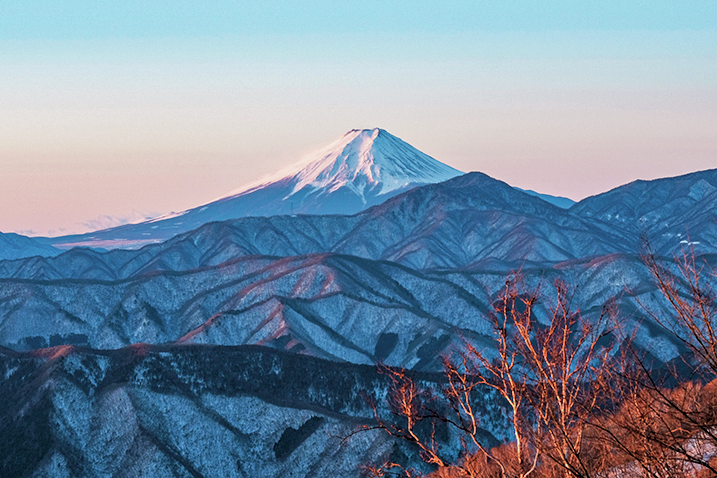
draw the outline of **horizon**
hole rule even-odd
[[[371,1],[350,6],[321,2],[280,1],[269,5],[237,5],[220,0],[202,6],[182,4],[148,6],[140,2],[101,6],[75,0],[61,3],[8,1],[0,10],[0,114],[0,231],[32,235],[62,235],[99,229],[197,207],[253,181],[272,174],[362,125],[377,125],[439,161],[464,172],[479,171],[513,186],[577,201],[638,179],[649,180],[714,168],[717,149],[717,6],[711,2],[653,2],[649,8],[612,2],[579,6],[566,2],[458,2],[449,6],[423,0],[407,7]]]

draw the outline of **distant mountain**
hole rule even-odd
[[[598,220],[616,229],[632,234],[645,233],[655,249],[661,253],[669,255],[677,252],[684,247],[694,247],[696,253],[713,253],[717,247],[717,168],[679,176],[648,181],[638,180],[601,194],[584,199],[570,208],[570,212],[587,219]]]
[[[62,251],[36,239],[12,233],[0,233],[0,260],[10,260],[19,259],[36,256],[47,257],[53,257],[59,255]]]
[[[564,209],[568,209],[577,202],[567,197],[559,196],[555,196],[539,193],[535,191],[531,190],[527,190],[515,187],[520,191],[526,193],[544,200],[554,205]]]
[[[133,248],[166,240],[180,233],[192,230],[206,223],[244,217],[302,214],[322,215],[333,214],[354,214],[419,185],[441,182],[463,173],[432,158],[382,129],[351,130],[335,142],[298,163],[269,177],[247,185],[216,201],[193,209],[144,222],[81,235],[55,238],[53,244],[64,249],[79,245],[98,248]]]

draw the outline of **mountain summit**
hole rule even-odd
[[[352,130],[335,142],[311,155],[304,160],[265,179],[254,182],[232,193],[227,199],[238,197],[277,184],[291,186],[291,191],[283,200],[295,201],[296,212],[316,214],[327,214],[326,207],[338,209],[342,213],[353,213],[372,205],[381,202],[395,193],[417,185],[442,182],[463,173],[434,159],[384,130],[376,129]],[[354,208],[348,204],[325,204],[321,199],[338,192],[354,197],[352,201],[360,200],[361,204]]]
[[[441,163],[384,130],[376,128],[350,131],[329,146],[310,155],[306,159],[271,176],[253,182],[211,203],[179,213],[175,213],[137,224],[133,224],[76,236],[69,236],[52,239],[52,244],[62,248],[81,246],[108,248],[131,248],[162,241],[210,222],[254,216],[267,216],[297,214],[354,214],[417,186],[441,182],[459,176],[462,172]]]

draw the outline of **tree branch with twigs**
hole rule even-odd
[[[571,310],[573,293],[563,282],[554,282],[555,297],[543,324],[537,319],[535,309],[541,298],[540,288],[529,290],[517,274],[506,281],[505,288],[494,304],[494,312],[487,317],[492,326],[493,347],[482,352],[467,340],[451,353],[442,357],[445,383],[438,392],[423,390],[401,370],[384,368],[392,382],[387,401],[395,420],[388,421],[380,417],[374,405],[377,426],[393,436],[417,445],[425,462],[441,467],[451,466],[463,476],[475,477],[487,475],[475,468],[476,456],[501,477],[526,478],[536,473],[540,466],[557,466],[567,476],[592,477],[594,465],[590,460],[591,450],[585,444],[585,433],[590,424],[589,418],[601,395],[592,384],[603,384],[601,379],[612,349],[601,342],[613,331],[608,325],[607,309],[595,323],[584,320],[578,311]],[[505,403],[512,427],[513,443],[492,447],[483,441],[480,419],[474,405],[477,393],[484,393],[492,389]],[[444,423],[459,434],[463,457],[474,457],[453,464],[443,455],[435,433],[435,423]],[[418,424],[429,419],[434,432],[424,435],[416,432]]]

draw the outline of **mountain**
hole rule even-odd
[[[96,251],[78,248],[55,258],[0,261],[0,344],[22,350],[70,343],[101,348],[115,348],[137,343],[198,343],[222,345],[259,344],[340,361],[369,364],[379,357],[391,364],[430,370],[440,366],[435,357],[467,337],[485,341],[492,294],[501,289],[509,272],[520,269],[528,279],[550,282],[558,276],[580,286],[585,314],[601,313],[603,303],[627,289],[654,292],[648,273],[634,254],[640,242],[636,235],[620,235],[603,222],[586,220],[480,173],[472,173],[441,183],[415,188],[354,216],[281,216],[248,218],[208,224],[165,242],[135,250]]]
[[[670,304],[661,296],[637,252],[644,229],[663,249],[682,244],[679,228],[688,228],[691,241],[708,253],[697,259],[713,271],[717,261],[711,236],[715,224],[717,172],[707,171],[681,177],[629,184],[563,209],[478,172],[402,191],[382,203],[352,215],[289,214],[211,222],[163,242],[132,250],[98,251],[79,247],[55,257],[36,257],[0,261],[0,402],[0,476],[313,476],[359,476],[359,464],[394,457],[408,465],[419,464],[417,450],[376,430],[341,440],[362,424],[373,424],[373,411],[366,398],[375,399],[380,412],[390,413],[385,400],[389,378],[371,365],[376,362],[405,367],[426,386],[441,387],[440,358],[470,342],[489,357],[496,350],[490,312],[512,271],[520,271],[528,290],[540,290],[533,308],[540,322],[547,321],[555,305],[554,280],[571,284],[571,306],[589,321],[613,312],[623,329],[604,338],[607,343],[630,336],[636,350],[665,363],[686,356],[687,348],[653,319],[670,316]],[[484,434],[495,444],[510,438],[501,401],[481,392],[476,400]],[[361,189],[336,175],[321,191]],[[446,450],[460,450],[457,437],[435,429]]]
[[[380,262],[333,254],[323,254],[287,258],[245,257],[213,267],[181,272],[150,273],[123,280],[105,281],[87,279],[50,281],[40,280],[0,280],[0,345],[22,350],[65,344],[83,345],[106,350],[136,343],[201,343],[223,345],[259,344],[339,361],[370,364],[380,358],[391,364],[401,364],[422,369],[441,367],[436,357],[430,353],[446,347],[462,334],[486,333],[485,313],[489,308],[489,300],[484,290],[471,284],[460,285],[387,262]]]
[[[330,252],[351,255],[367,259],[392,261],[418,270],[431,269],[480,268],[488,264],[504,263],[503,270],[522,267],[527,263],[552,263],[614,253],[635,252],[640,245],[637,235],[617,230],[601,222],[583,218],[523,192],[481,173],[470,173],[442,183],[418,187],[353,216],[329,216],[307,215],[253,217],[207,224],[160,244],[149,245],[137,251],[119,250],[103,253],[86,249],[71,250],[56,258],[0,262],[0,277],[20,279],[55,280],[66,278],[102,280],[116,280],[157,271],[179,271],[213,266],[244,256],[286,257]]]
[[[135,248],[146,244],[164,241],[180,233],[192,230],[206,223],[244,217],[302,214],[322,215],[333,214],[354,214],[419,185],[445,181],[463,173],[432,158],[384,130],[383,129],[352,130],[335,142],[298,163],[269,177],[247,185],[222,198],[203,206],[136,224],[127,225],[77,236],[67,236],[53,239],[52,244],[65,249],[75,246],[85,246],[99,248]]]
[[[47,257],[53,257],[59,255],[62,251],[44,243],[40,240],[12,233],[0,233],[0,260],[10,260],[19,259],[36,256]]]
[[[418,370],[441,370],[440,356],[460,346],[466,338],[484,347],[491,345],[490,313],[493,299],[504,287],[508,271],[500,269],[419,271],[387,261],[376,261],[338,254],[316,254],[283,258],[247,256],[213,266],[184,271],[151,272],[120,280],[67,279],[57,280],[0,279],[0,345],[21,351],[69,344],[109,350],[137,343],[167,344],[259,345],[339,362],[371,364],[377,361]],[[659,339],[667,360],[679,350],[642,310],[645,305],[655,312],[668,311],[670,305],[655,299],[655,287],[647,270],[636,255],[612,255],[545,266],[524,267],[521,271],[531,288],[542,282],[542,299],[535,312],[544,317],[552,299],[551,284],[559,278],[578,287],[572,301],[587,319],[604,313],[603,305],[628,290],[633,292],[619,303],[623,327],[630,329],[638,324],[647,332],[637,338],[645,343]],[[712,266],[717,263],[714,256],[707,258]]]
[[[371,366],[343,364],[257,347],[158,346],[139,344],[118,350],[100,351],[66,346],[19,354],[0,348],[0,399],[5,404],[0,412],[0,476],[7,477],[175,477],[361,477],[359,466],[393,453],[420,467],[418,449],[379,430],[363,431],[343,440],[362,425],[376,423],[368,399],[373,399],[382,415],[390,415],[383,398],[389,386],[389,378]],[[476,405],[485,435],[495,443],[509,437],[498,398],[488,390],[480,390],[482,402]],[[420,384],[438,386],[440,378],[437,374],[411,374]],[[439,437],[444,446],[458,448],[456,436]]]
[[[587,219],[600,221],[616,230],[622,230],[629,234],[645,234],[657,252],[667,255],[678,253],[683,248],[693,246],[696,253],[713,253],[717,244],[717,169],[711,169],[679,176],[648,181],[638,180],[601,194],[584,199],[570,208],[570,212]]]
[[[531,190],[527,190],[515,187],[520,191],[539,198],[563,209],[568,209],[574,205],[577,202],[567,197],[559,196],[554,196],[546,194],[539,193],[535,191]]]

